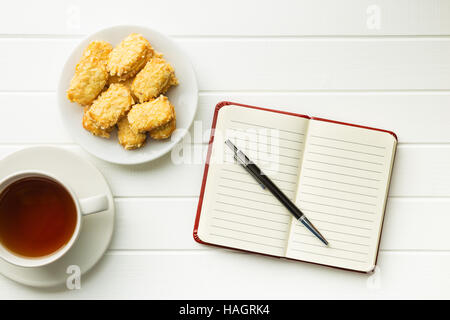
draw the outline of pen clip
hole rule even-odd
[[[240,160],[236,154],[235,153],[234,158],[248,173],[249,173],[262,188],[262,189],[266,189],[265,185],[261,182],[257,176],[250,170],[248,168],[242,161],[241,163],[241,158]]]
[[[228,138],[225,142],[226,145],[232,150],[234,154],[234,158],[236,161],[238,163],[252,176],[263,189],[266,189],[265,185],[261,182],[259,178],[247,167],[247,165],[252,163],[245,155],[245,154],[238,149]]]

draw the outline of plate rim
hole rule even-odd
[[[56,100],[60,121],[65,124],[63,112],[61,105],[63,99],[67,98],[62,92],[66,93],[66,89],[62,87],[62,79],[64,75],[64,71],[68,64],[70,59],[74,54],[75,50],[79,48],[81,44],[96,34],[114,29],[130,28],[141,29],[146,29],[170,42],[185,59],[193,76],[193,85],[195,89],[194,99],[195,107],[192,113],[191,119],[189,119],[187,128],[182,129],[183,132],[176,135],[175,140],[171,140],[172,144],[157,155],[153,155],[143,160],[132,161],[134,160],[119,161],[102,156],[90,151],[83,143],[81,143],[79,138],[67,129],[66,130],[77,145],[78,145],[85,151],[96,158],[114,164],[129,166],[148,163],[164,156],[168,153],[185,137],[192,125],[198,112],[198,97],[199,93],[197,77],[192,62],[189,58],[184,49],[180,46],[170,37],[153,28],[141,25],[125,24],[118,25],[113,25],[99,29],[85,36],[79,40],[75,47],[73,47],[66,59],[59,74],[56,96],[57,94]]]

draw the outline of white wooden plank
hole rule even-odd
[[[245,93],[236,92],[232,93],[201,93],[199,101],[199,111],[197,118],[203,120],[202,128],[211,128],[213,110],[217,102],[224,100],[282,110],[357,124],[386,129],[396,132],[401,143],[443,143],[450,142],[450,108],[450,93],[418,93],[414,92],[400,93],[379,92],[365,93],[350,93],[346,92],[334,93],[319,93],[315,92],[305,93],[269,93],[263,92]]]
[[[193,228],[198,198],[162,198],[158,199],[136,198],[115,199],[116,209],[116,223],[114,236],[110,248],[117,250],[189,250],[193,249],[206,250],[210,248],[196,243],[193,239]]]
[[[197,134],[192,137],[192,141],[198,143],[203,138],[203,142],[207,142],[215,105],[220,101],[227,100],[305,114],[337,120],[388,129],[396,132],[401,143],[450,143],[450,108],[450,93],[297,93],[208,93],[202,92],[199,98],[199,109],[191,134]],[[73,143],[63,126],[59,117],[59,112],[54,93],[0,93],[0,143]]]
[[[223,1],[193,0],[188,2],[180,0],[160,1],[131,0],[112,4],[106,0],[96,1],[83,0],[75,1],[42,0],[38,2],[21,0],[8,3],[8,10],[0,11],[0,29],[3,34],[85,34],[108,25],[123,24],[147,25],[173,35],[395,35],[433,35],[450,34],[450,4],[444,0],[399,0],[395,1],[377,0],[348,0],[336,2],[332,0],[310,1],[300,1],[280,0],[275,4],[268,0],[241,1],[237,0]]]
[[[85,158],[93,163],[104,175],[108,181],[114,195],[122,197],[165,196],[177,197],[178,196],[197,196],[200,190],[203,171],[202,159],[196,164],[186,164],[182,163],[178,165],[172,163],[170,153],[149,163],[140,165],[128,166],[112,164],[96,158],[88,154],[79,147],[74,145],[62,145],[61,147],[73,152],[78,155]],[[6,146],[4,145],[0,147],[0,159],[9,154],[28,146],[20,146],[14,145]],[[204,145],[199,145],[198,148],[206,150]]]
[[[291,261],[248,254],[217,250],[183,253],[176,252],[134,253],[110,253],[88,274],[81,279],[81,289],[70,291],[64,288],[45,290],[37,290],[18,285],[0,276],[0,298],[5,299],[159,299],[301,299],[307,298],[362,299],[372,298],[377,299],[407,298],[422,299],[440,298],[445,299],[450,297],[448,271],[450,267],[450,253],[382,253],[379,258],[380,264],[379,270],[373,276]]]
[[[376,90],[449,89],[450,73],[443,70],[450,70],[450,39],[405,39],[401,40],[371,39],[353,39],[337,40],[319,39],[247,40],[219,40],[208,41],[205,47],[205,40],[179,40],[192,60],[198,76],[199,87],[204,90]]]
[[[441,146],[427,145],[421,145],[419,148],[413,145],[398,146],[391,183],[390,195],[395,196],[450,196],[450,145]]]
[[[60,74],[63,66],[71,51],[75,46],[78,41],[72,40],[58,40],[26,39],[5,39],[0,41],[0,49],[2,53],[2,59],[0,59],[0,67],[7,76],[0,80],[0,91],[37,91],[56,90]]]
[[[177,40],[191,59],[198,77],[199,89],[204,90],[262,90],[305,91],[314,90],[450,90],[450,38],[410,38],[406,39],[360,38],[331,39],[325,38],[312,39],[308,38],[296,39],[287,38],[279,39],[233,39],[214,38],[210,39],[181,39]],[[3,54],[0,63],[0,69],[9,76],[0,78],[0,91],[27,91],[56,90],[58,78],[66,58],[78,41],[67,39],[0,39],[0,50]]]
[[[190,144],[185,147],[192,147],[191,157],[184,158],[172,157],[170,153],[150,163],[133,166],[126,166],[111,164],[95,158],[87,154],[78,147],[73,145],[64,147],[88,159],[104,174],[110,184],[113,194],[120,197],[169,196],[173,197],[182,196],[199,196],[204,166],[199,155],[206,154],[207,146],[202,144],[191,146]],[[390,191],[390,196],[403,197],[450,197],[450,145],[399,145]],[[15,145],[8,146],[0,145],[0,159],[5,156],[24,147]]]
[[[450,250],[450,244],[448,241],[448,226],[450,222],[450,198],[435,199],[431,198],[390,198],[387,205],[381,244],[381,250]]]
[[[54,93],[10,93],[6,94],[0,94],[0,142],[8,144],[15,143],[72,143],[74,142],[65,129],[62,122]]]
[[[193,240],[192,234],[198,199],[169,198],[149,199],[124,198],[126,199],[116,199],[117,218],[115,234],[110,248],[116,250],[211,250],[210,246],[200,245]],[[386,212],[381,245],[381,250],[450,250],[447,230],[450,223],[450,198],[441,199],[423,198],[389,198]]]

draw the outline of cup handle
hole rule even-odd
[[[82,215],[88,215],[100,212],[108,209],[109,205],[108,203],[108,199],[106,195],[100,195],[91,197],[87,198],[81,199],[79,201],[81,212]]]

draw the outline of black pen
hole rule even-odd
[[[240,150],[228,139],[224,142],[234,153],[234,157],[240,165],[242,165],[255,179],[263,188],[267,188],[288,210],[294,217],[298,220],[320,240],[326,245],[328,245],[328,242],[307,218],[302,212],[265,174],[261,171],[257,165],[253,162]]]

